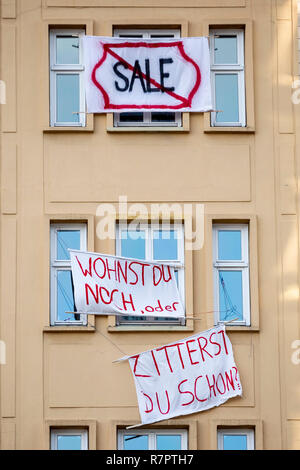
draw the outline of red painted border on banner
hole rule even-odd
[[[91,78],[95,86],[99,89],[103,96],[104,102],[104,109],[171,109],[178,110],[184,108],[190,108],[192,104],[192,99],[199,88],[201,83],[201,73],[198,64],[185,53],[182,41],[177,41],[167,44],[162,42],[156,43],[139,42],[133,43],[129,42],[117,43],[100,43],[104,50],[102,58],[100,60],[95,66],[92,72]],[[142,77],[151,83],[151,84],[160,89],[174,98],[182,102],[181,104],[175,105],[138,105],[132,104],[124,105],[126,104],[119,105],[110,103],[109,95],[96,78],[96,72],[102,65],[105,61],[108,53],[128,67],[132,71],[134,70],[133,66],[124,59],[110,49],[113,48],[126,48],[124,47],[133,48],[145,47],[148,48],[171,47],[178,47],[180,53],[185,60],[193,65],[196,71],[196,80],[195,84],[187,98],[181,96],[169,90],[164,90],[162,86],[152,78],[148,79],[144,73],[141,73]]]

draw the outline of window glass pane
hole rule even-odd
[[[68,250],[69,248],[72,249],[80,250],[80,230],[57,230],[57,247],[56,260],[70,260],[70,254]]]
[[[124,435],[123,440],[123,446],[124,450],[148,450],[148,435]]]
[[[152,112],[151,115],[151,121],[154,122],[175,122],[175,113],[173,112]]]
[[[217,111],[222,111],[216,113],[216,122],[239,122],[239,110],[238,87],[238,75],[233,73],[216,73],[215,76],[215,86],[216,108]]]
[[[157,435],[156,438],[156,444],[157,450],[181,450],[181,435]]]
[[[79,74],[60,74],[60,73],[56,75],[56,88],[57,118],[57,122],[79,122],[80,101],[79,92]]]
[[[57,449],[60,450],[81,450],[81,435],[68,435],[70,436],[64,435],[58,435],[57,438]]]
[[[242,271],[231,271],[219,270],[219,301],[220,317],[221,321],[225,321],[229,319],[238,318],[236,319],[243,320],[243,304],[242,281]]]
[[[150,34],[150,37],[153,38],[174,38],[174,34],[163,34],[165,35],[159,34],[161,35],[157,34]]]
[[[72,285],[71,276],[71,270],[59,270],[56,272],[57,280],[57,321],[74,321],[76,317],[72,314],[68,314],[64,312],[69,311],[74,312],[74,302]]]
[[[173,230],[155,230],[153,234],[153,258],[156,260],[178,260],[177,245],[177,231]]]
[[[237,43],[237,36],[235,35],[218,36],[216,35],[214,39],[214,64],[238,64]]]
[[[121,230],[121,256],[132,258],[141,259],[145,259],[145,231],[125,230]]]
[[[120,34],[116,37],[125,38],[142,38],[143,36],[143,34]]]
[[[218,230],[218,260],[241,260],[242,256],[241,249],[241,230]]]
[[[56,64],[79,64],[79,37],[65,36],[56,36]]]
[[[245,435],[233,435],[227,434],[229,435],[224,434],[226,435],[223,435],[223,449],[226,450],[247,450],[247,436]]]
[[[125,113],[120,113],[120,114],[119,118],[120,122],[143,122],[144,117],[142,112],[129,112]]]

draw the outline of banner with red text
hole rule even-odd
[[[203,411],[222,404],[232,397],[242,395],[242,388],[237,367],[234,360],[232,345],[226,333],[224,325],[220,325],[187,338],[133,356],[121,358],[122,361],[128,359],[134,378],[142,424],[148,424],[182,415]]]
[[[179,318],[185,315],[176,280],[174,266],[134,259],[74,250],[69,250],[70,254],[76,311],[80,313],[106,315],[111,314],[120,315],[162,317]]]
[[[93,113],[140,111],[173,111],[204,112],[212,110],[210,75],[210,64],[208,39],[204,37],[169,39],[135,39],[108,37],[84,36],[83,41],[87,111]]]

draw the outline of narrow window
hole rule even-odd
[[[72,277],[71,270],[70,255],[68,249],[87,250],[87,229],[85,224],[51,224],[50,239],[50,260],[51,272],[50,297],[51,325],[70,325],[68,324],[87,325],[87,320],[86,315],[82,315],[71,313],[75,311]]]
[[[245,84],[245,80],[244,75],[245,71],[244,58],[244,31],[241,29],[211,29],[210,34],[211,79],[212,87],[212,93],[215,112],[211,113],[211,126],[232,127],[238,126],[242,127],[246,126]]]
[[[80,38],[85,34],[84,30],[68,29],[50,29],[50,124],[52,127],[59,126],[85,126],[85,101],[83,77],[84,68],[83,64],[81,43]]]
[[[214,224],[213,231],[213,259],[214,281],[215,313],[215,321],[216,323],[234,320],[233,324],[246,325],[250,325],[249,273],[248,234],[248,224]]]

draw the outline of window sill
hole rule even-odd
[[[217,127],[205,127],[204,129],[204,133],[255,133],[255,128],[251,127],[225,127],[218,126],[220,127],[215,126]]]
[[[106,118],[106,129],[108,133],[125,133],[130,132],[128,133],[136,132],[140,133],[141,132],[166,132],[185,133],[190,131],[190,118],[189,113],[182,113],[182,122],[181,120],[182,125],[180,127],[174,126],[125,126],[115,127],[114,122],[113,113],[107,113]]]
[[[107,127],[107,132],[112,133],[137,132],[178,132],[180,133],[185,132],[189,132],[189,128],[183,127],[179,127],[173,126],[175,127],[161,126],[154,126],[150,127],[144,126],[139,126],[129,127],[131,126],[125,127]]]
[[[96,331],[95,327],[91,326],[77,326],[73,325],[67,326],[58,326],[52,325],[54,326],[48,326],[43,328],[43,332],[46,333],[52,333],[69,332],[73,332],[79,333],[77,332],[83,333],[81,332],[91,333]]]
[[[168,332],[177,331],[194,332],[194,328],[190,326],[170,325],[148,325],[150,326],[145,325],[141,326],[137,325],[129,325],[127,326],[124,325],[120,326],[108,326],[106,330],[110,333],[136,332],[135,331],[148,333],[146,332],[153,332],[164,331]]]
[[[47,133],[72,132],[94,132],[94,128],[89,126],[82,127],[78,126],[65,126],[67,127],[62,126],[59,126],[55,127],[44,127],[43,129],[43,133]]]
[[[233,331],[242,332],[259,332],[260,330],[261,329],[257,326],[243,326],[241,325],[237,326],[229,325],[227,326],[226,327],[226,331],[235,332]]]

